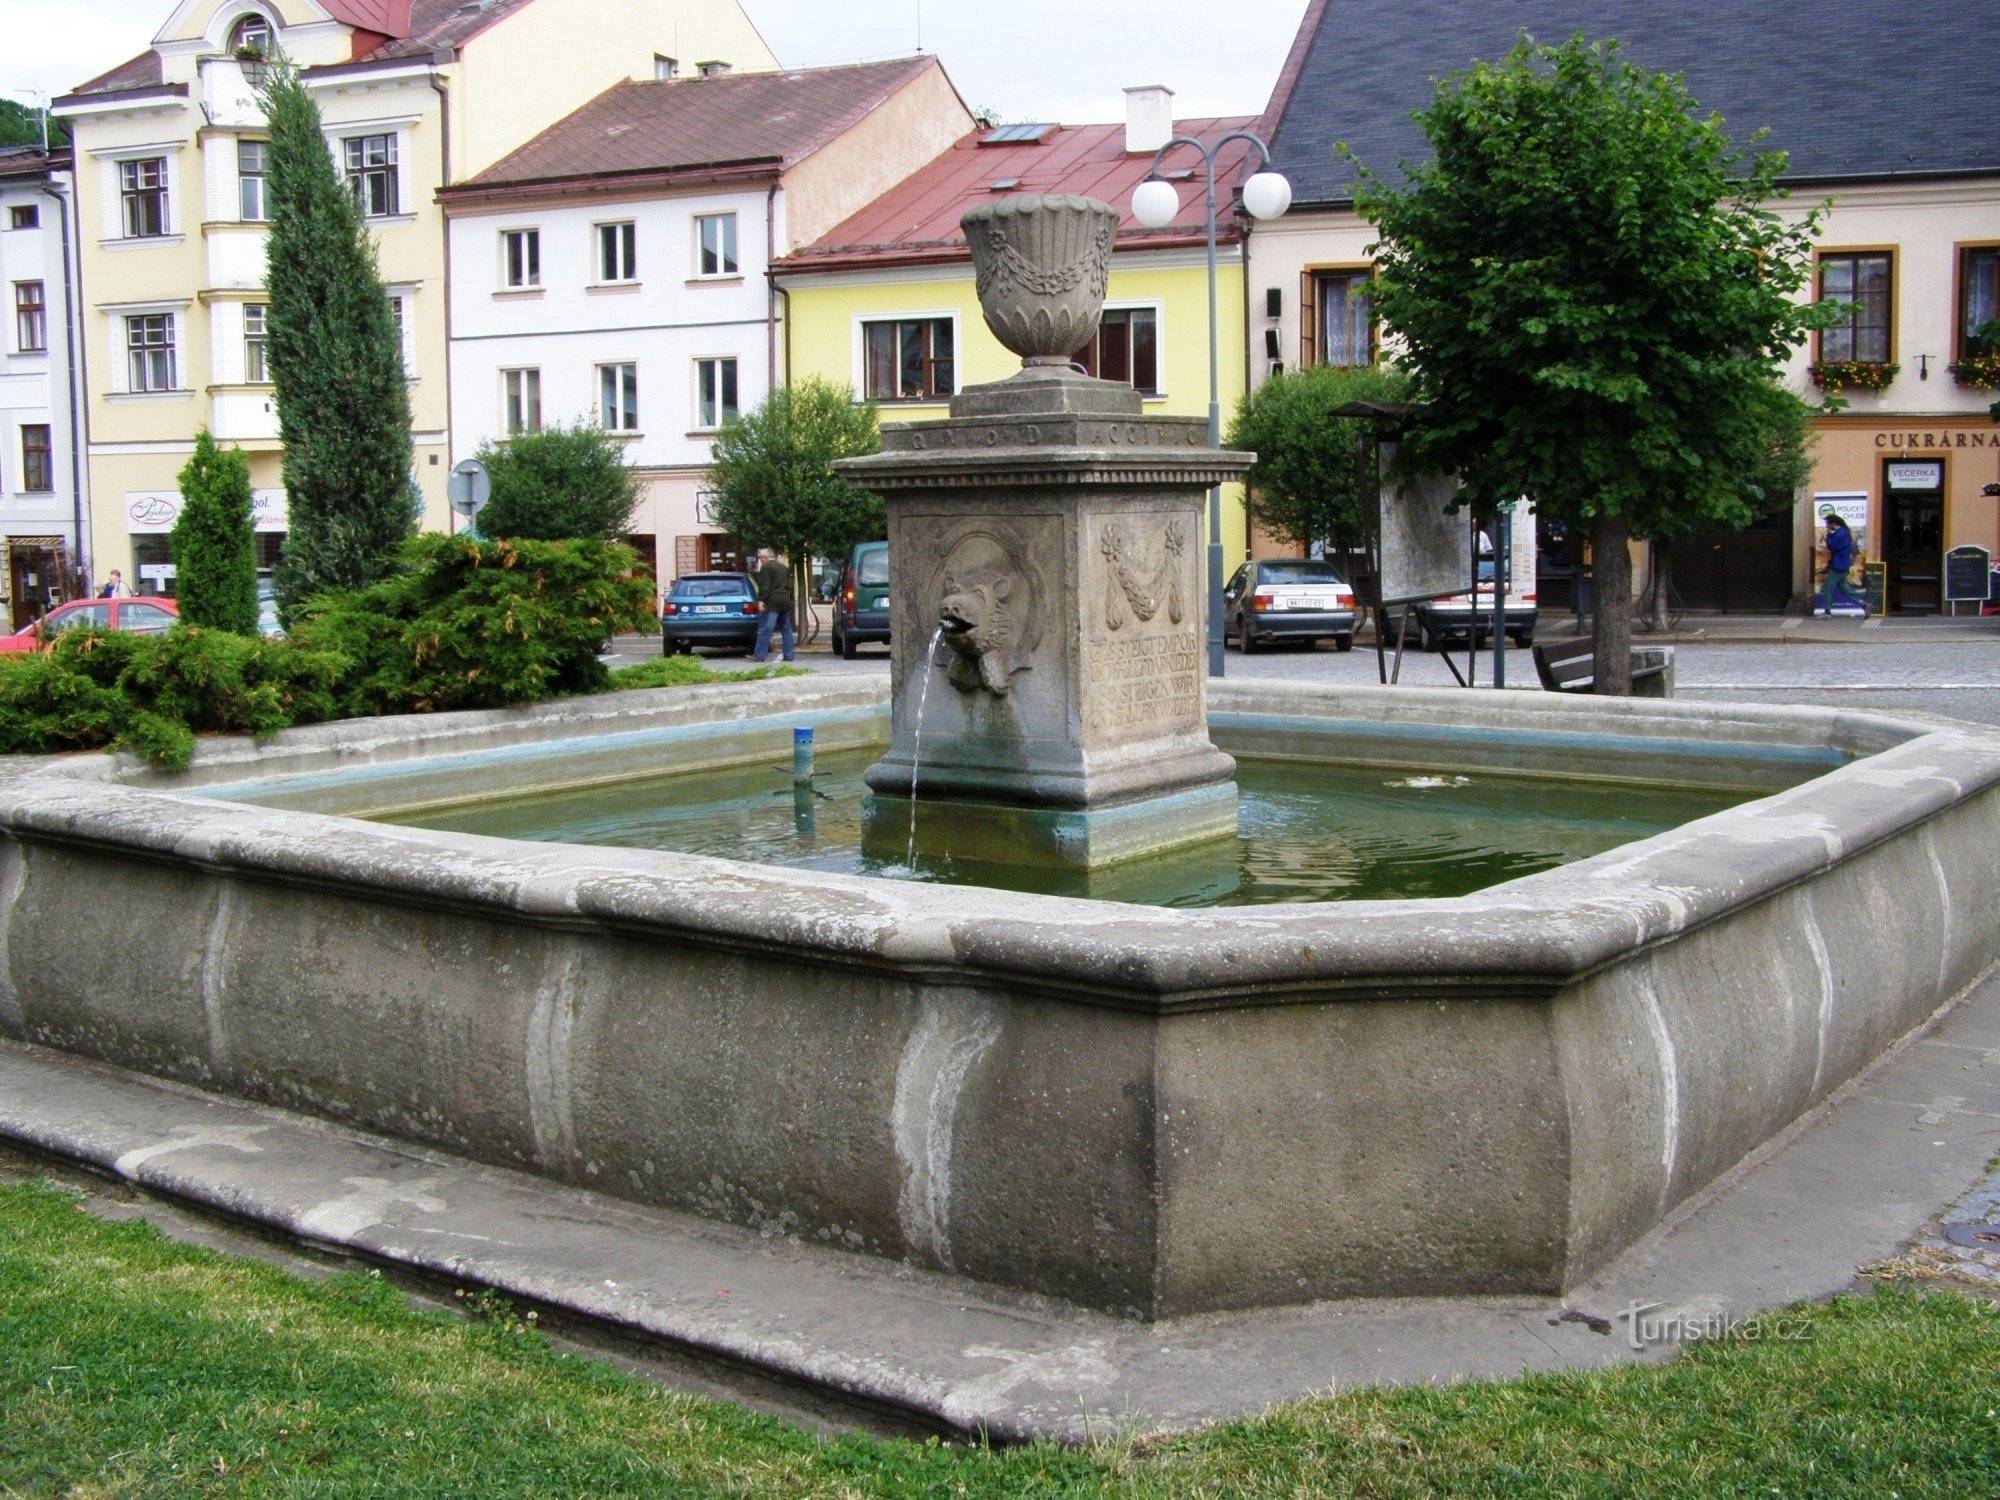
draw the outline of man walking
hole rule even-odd
[[[753,660],[761,663],[766,660],[774,627],[779,631],[784,662],[795,660],[794,599],[791,569],[767,547],[758,549],[758,564],[755,581],[762,608],[757,630]]]
[[[1815,604],[1815,613],[1829,616],[1841,606],[1866,610],[1865,602],[1853,593],[1848,586],[1849,573],[1853,564],[1855,547],[1851,531],[1838,512],[1828,510],[1825,516],[1825,546],[1827,554],[1827,570],[1822,590]]]

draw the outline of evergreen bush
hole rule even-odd
[[[654,591],[631,548],[594,539],[563,541],[497,540],[427,534],[407,544],[408,569],[360,592],[321,594],[304,605],[291,639],[300,646],[336,654],[348,662],[338,688],[340,711],[354,716],[495,707],[602,689],[609,681],[597,650],[614,632],[647,628],[653,621]]]
[[[247,459],[239,450],[220,448],[205,427],[198,432],[195,453],[178,476],[183,505],[170,538],[176,570],[176,597],[182,621],[247,636],[257,634],[258,608],[251,484]]]

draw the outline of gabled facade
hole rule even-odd
[[[935,59],[921,57],[843,67],[622,82],[478,175],[439,194],[449,223],[453,458],[469,457],[482,442],[585,417],[623,438],[646,483],[632,538],[662,579],[744,561],[702,505],[702,476],[716,430],[726,416],[755,407],[778,380],[786,327],[768,275],[772,261],[820,234],[945,148],[972,124],[966,108]]]
[[[1695,608],[1778,609],[1811,593],[1820,512],[1831,503],[1850,517],[1867,560],[1884,564],[1887,610],[1926,613],[1939,607],[1943,551],[1967,543],[2000,552],[2000,501],[1982,491],[2000,477],[2000,431],[1985,414],[1998,392],[1962,386],[1947,367],[1965,358],[1974,328],[2000,312],[2000,135],[1983,92],[1941,78],[1912,37],[1951,38],[1953,80],[2000,73],[2000,28],[1969,0],[1925,0],[1890,8],[1843,0],[1807,7],[1771,0],[1716,6],[1673,6],[1624,0],[1413,0],[1392,9],[1353,0],[1312,0],[1264,118],[1265,135],[1296,192],[1291,214],[1253,231],[1249,251],[1252,298],[1284,364],[1372,359],[1375,351],[1367,304],[1373,230],[1353,212],[1354,166],[1331,149],[1343,141],[1368,168],[1388,174],[1430,152],[1411,115],[1429,101],[1438,77],[1505,54],[1522,28],[1541,41],[1618,39],[1636,65],[1683,74],[1700,108],[1717,113],[1739,147],[1768,127],[1760,148],[1787,152],[1789,198],[1774,207],[1792,217],[1832,200],[1816,254],[1815,295],[1858,305],[1847,321],[1794,355],[1786,374],[1800,393],[1816,400],[1815,361],[1861,360],[1886,382],[1881,390],[1847,389],[1848,410],[1819,420],[1815,475],[1792,510],[1747,529],[1674,544],[1673,578],[1683,600]],[[1257,360],[1253,377],[1266,379],[1274,366]]]
[[[286,525],[275,407],[263,360],[265,124],[251,80],[259,58],[276,48],[298,64],[320,107],[333,157],[363,204],[404,337],[424,526],[444,530],[449,418],[444,225],[437,190],[478,171],[617,80],[677,67],[677,53],[741,68],[771,68],[775,61],[733,0],[633,4],[602,0],[182,0],[146,53],[55,102],[74,133],[82,272],[81,334],[86,354],[91,566],[172,586],[168,535],[178,511],[177,476],[202,425],[250,455],[261,568],[274,566]]]
[[[88,577],[81,549],[83,495],[77,445],[77,353],[71,315],[75,275],[70,155],[22,148],[0,151],[0,327],[0,537],[7,553],[0,584],[8,630],[19,628],[85,587]]]
[[[776,263],[773,279],[788,307],[787,365],[794,378],[812,374],[851,386],[859,398],[877,401],[884,422],[942,419],[950,396],[966,386],[1005,379],[1021,367],[984,325],[960,217],[1000,194],[1078,194],[1111,203],[1121,214],[1100,335],[1077,358],[1091,373],[1136,385],[1149,413],[1206,417],[1209,392],[1208,299],[1200,158],[1184,147],[1165,166],[1181,198],[1181,213],[1162,230],[1146,229],[1131,215],[1131,194],[1151,170],[1155,149],[1176,135],[1211,143],[1256,123],[1251,117],[1171,121],[1169,90],[1130,90],[1127,125],[1018,125],[977,129],[849,218]],[[1245,309],[1241,238],[1223,186],[1218,188],[1217,345],[1220,408],[1225,427],[1244,388]],[[1250,542],[1239,485],[1224,486],[1221,537],[1230,568],[1247,556]],[[1233,184],[1249,160],[1248,147],[1232,143],[1220,153],[1218,182]]]

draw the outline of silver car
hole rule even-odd
[[[1331,638],[1339,652],[1352,650],[1356,618],[1355,595],[1338,569],[1329,563],[1307,558],[1256,559],[1241,566],[1224,588],[1224,632],[1246,652],[1254,651],[1267,642],[1281,640],[1301,641],[1310,646],[1320,638]]]

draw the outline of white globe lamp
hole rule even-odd
[[[1178,194],[1170,183],[1158,178],[1149,178],[1138,186],[1132,197],[1132,212],[1142,225],[1154,229],[1164,228],[1174,220],[1180,209]]]
[[[1266,170],[1254,174],[1245,182],[1242,193],[1244,206],[1253,217],[1261,221],[1284,215],[1292,201],[1292,191],[1288,180],[1278,172]]]

